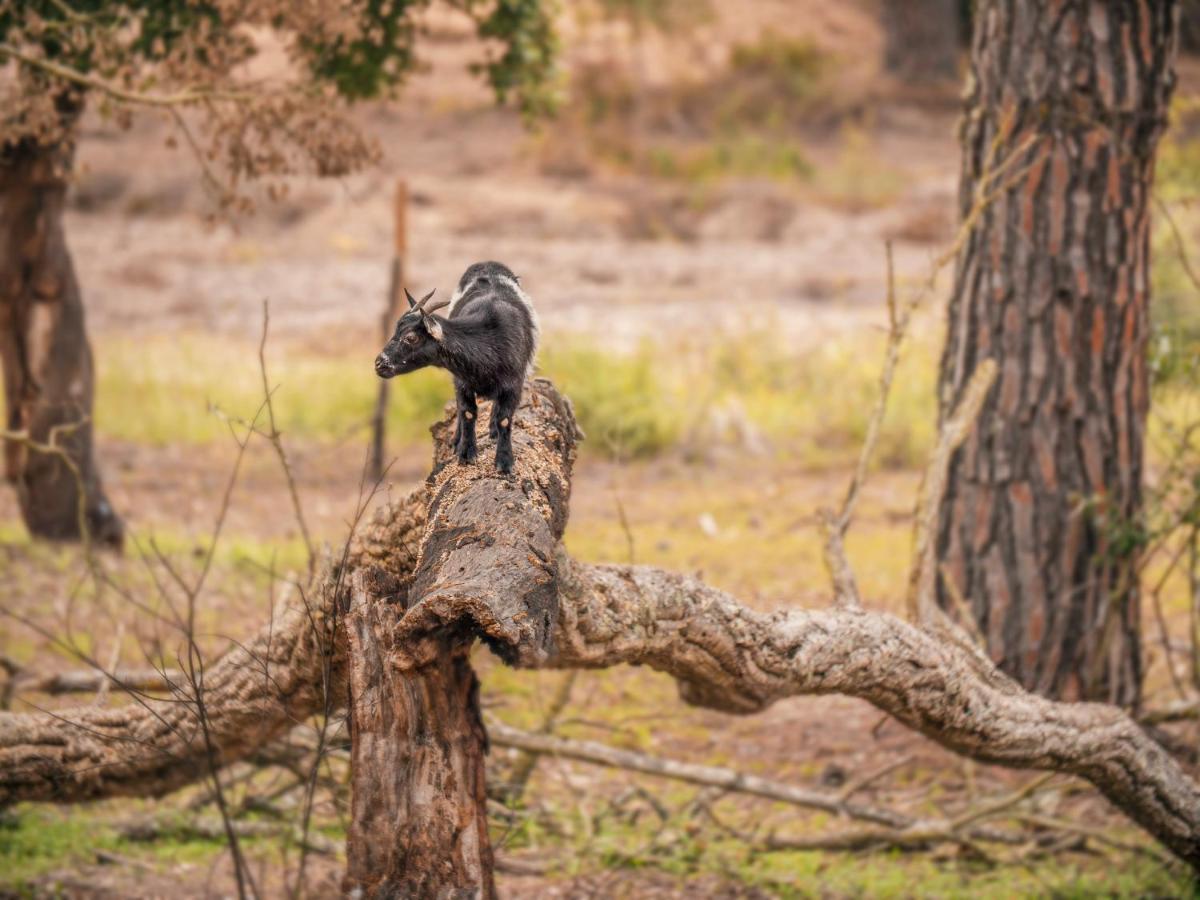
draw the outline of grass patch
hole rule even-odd
[[[575,847],[561,874],[576,875],[593,871],[650,869],[676,876],[682,889],[692,878],[714,877],[781,898],[841,897],[903,898],[914,897],[914,884],[920,896],[955,898],[1055,897],[1066,898],[1107,897],[1190,896],[1191,880],[1151,860],[1135,856],[1117,869],[1101,858],[1065,857],[1038,861],[1036,866],[1016,863],[981,864],[965,860],[939,860],[928,854],[882,852],[863,855],[810,852],[749,852],[743,842],[696,827],[686,802],[695,789],[665,787],[662,781],[637,777],[629,780],[654,792],[660,805],[657,809],[636,800],[626,803],[618,813],[605,815],[565,800],[553,811],[562,833],[551,836],[531,818],[506,835],[508,850],[537,849],[563,842]],[[814,815],[808,825],[814,833],[840,827]],[[718,805],[718,814],[728,821],[733,812]],[[772,812],[793,819],[782,808]]]
[[[77,807],[62,809],[41,805],[23,804],[0,817],[0,895],[20,897],[72,896],[78,885],[66,889],[55,881],[54,872],[76,873],[85,866],[95,865],[97,852],[107,852],[126,859],[133,859],[164,872],[177,867],[192,869],[210,867],[218,856],[227,853],[226,841],[201,836],[183,827],[177,832],[167,829],[152,841],[135,841],[122,836],[99,814]],[[279,842],[272,839],[253,837],[241,839],[242,847],[252,859],[261,851],[272,853]],[[128,800],[125,805],[150,809],[153,805]]]
[[[644,343],[627,352],[605,351],[586,338],[558,335],[545,341],[539,369],[570,397],[587,438],[582,450],[615,459],[646,458],[674,449],[691,456],[718,446],[736,446],[752,433],[805,468],[822,469],[846,466],[862,444],[877,394],[884,339],[880,334],[837,337],[801,353],[769,329],[725,336],[721,341],[684,339],[667,348]],[[173,340],[102,342],[96,425],[105,436],[155,446],[228,442],[230,417],[246,421],[260,408],[262,392],[254,347],[197,336]],[[295,348],[275,348],[271,358],[278,424],[287,437],[327,443],[365,439],[378,383],[362,355],[328,357]],[[910,338],[894,383],[875,461],[884,468],[899,469],[924,466],[935,439],[937,344],[932,328]],[[448,373],[430,369],[394,381],[389,412],[389,440],[400,445],[423,444],[453,393]],[[1170,376],[1157,379],[1150,435],[1152,452],[1164,422],[1184,423],[1195,413],[1193,400],[1200,359],[1194,346],[1173,352]],[[241,547],[248,559],[259,560],[276,547]],[[300,553],[299,543],[289,549],[290,558]]]
[[[705,184],[727,178],[764,178],[779,181],[810,179],[814,169],[799,143],[788,139],[773,139],[756,134],[735,133],[721,136],[710,143],[702,145],[687,145],[676,147],[664,144],[652,146],[645,152],[644,173],[658,177]]]
[[[262,403],[263,392],[255,345],[199,335],[133,340],[114,338],[99,343],[99,381],[96,405],[97,428],[107,436],[157,446],[178,443],[203,444],[229,440],[229,417],[251,420]],[[267,353],[279,429],[292,437],[339,440],[367,428],[379,383],[370,366],[371,355],[365,351],[361,357],[327,357],[274,345]],[[428,370],[395,382],[389,409],[389,431],[403,441],[423,437],[452,393],[446,373]]]
[[[832,206],[856,213],[882,208],[896,202],[905,188],[907,178],[902,171],[891,165],[873,146],[869,133],[860,126],[847,125],[842,131],[840,150],[835,164],[823,168],[813,182],[813,189],[818,199]]]
[[[99,827],[85,816],[65,815],[46,807],[21,806],[4,814],[0,820],[0,884],[7,888],[15,888],[54,869],[93,858],[97,850],[115,851],[121,842],[111,829]]]
[[[652,455],[675,444],[682,433],[684,419],[678,402],[681,398],[679,386],[666,378],[651,346],[643,343],[634,353],[622,355],[603,352],[585,342],[569,341],[549,342],[541,358],[541,368],[572,401],[581,427],[587,436],[584,446],[616,458],[634,458]]]
[[[585,452],[625,459],[648,457],[676,447],[693,449],[738,439],[747,426],[770,440],[791,445],[788,452],[813,468],[840,465],[863,439],[875,393],[882,339],[845,338],[828,342],[816,351],[798,355],[783,339],[766,332],[748,332],[717,343],[683,342],[665,352],[647,343],[625,353],[602,350],[588,340],[566,336],[546,340],[540,367],[572,400],[586,435]],[[101,342],[96,415],[98,430],[107,437],[156,446],[228,442],[230,420],[250,420],[261,405],[262,392],[255,347],[193,335],[174,340],[155,339],[134,343],[118,339]],[[268,361],[276,389],[274,398],[279,426],[287,437],[323,442],[365,438],[378,383],[362,356],[326,357],[296,348],[276,348]],[[881,442],[880,461],[889,467],[918,464],[931,445],[935,414],[933,348],[924,338],[910,348],[910,360],[895,384],[891,412]],[[399,444],[423,443],[453,393],[448,373],[429,369],[394,381],[389,412],[389,439]]]

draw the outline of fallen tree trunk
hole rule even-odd
[[[209,775],[208,756],[196,713],[195,690],[185,678],[172,684],[172,695],[162,699],[141,697],[122,707],[82,707],[51,713],[0,713],[0,807],[19,801],[79,802],[121,796],[159,796]],[[336,620],[333,601],[343,582],[331,564],[312,593],[294,598],[265,628],[209,666],[200,684],[218,764],[226,765],[246,757],[296,724],[330,706],[341,708],[346,696],[344,650],[334,638]],[[422,488],[387,509],[372,534],[389,537],[393,566],[411,568],[415,560],[416,539],[424,525],[425,495]],[[367,541],[351,558],[351,565],[368,558],[375,548]]]
[[[733,598],[692,578],[648,567],[582,565],[564,557],[560,561],[560,617],[554,666],[598,668],[624,663],[645,664],[675,677],[685,702],[735,713],[754,713],[787,696],[837,693],[864,699],[947,748],[985,763],[1074,774],[1090,781],[1118,808],[1200,872],[1200,791],[1163,748],[1150,738],[1122,709],[1104,704],[1055,702],[1026,691],[970,649],[889,615],[855,610],[797,610],[764,615],[747,609]]]
[[[647,567],[590,565],[571,560],[557,543],[567,517],[573,435],[565,425],[570,409],[547,382],[539,382],[522,407],[519,433],[526,435],[516,479],[502,479],[483,466],[448,468],[448,423],[436,429],[435,471],[427,488],[382,511],[340,570],[331,569],[316,596],[324,605],[311,611],[293,609],[274,624],[273,644],[265,633],[213,665],[206,688],[213,738],[227,764],[329,702],[320,687],[323,653],[334,685],[346,684],[347,655],[342,642],[331,648],[321,637],[333,598],[350,610],[350,594],[337,586],[359,582],[365,592],[357,601],[390,615],[369,640],[385,655],[362,671],[390,659],[396,685],[443,659],[442,648],[464,646],[462,631],[480,636],[513,665],[597,669],[625,663],[651,666],[676,678],[684,701],[734,713],[755,713],[785,696],[840,693],[863,698],[944,746],[983,762],[1074,774],[1086,779],[1190,866],[1200,872],[1200,793],[1172,759],[1121,710],[1105,705],[1054,702],[1025,692],[976,651],[888,615],[852,610],[759,613],[695,579]],[[184,726],[191,707],[145,700],[120,709],[0,716],[0,804],[29,799],[75,801],[122,794],[157,794],[203,775],[203,748]],[[394,871],[407,859],[462,858],[461,829],[414,829],[392,819],[388,835],[406,853],[355,867],[355,829],[351,829],[351,870]],[[421,718],[462,692],[405,696],[403,713],[384,732],[404,741],[452,728],[470,742],[483,740],[470,721],[474,700],[463,705],[452,725]],[[416,757],[403,747],[378,754],[355,749],[357,765],[381,766],[389,756],[410,769]],[[432,769],[413,773],[412,783],[435,789],[438,774]],[[459,812],[475,789],[455,786]],[[412,791],[407,781],[389,788],[394,799]],[[169,729],[158,721],[168,708],[177,718]],[[451,675],[443,684],[462,688],[467,676]],[[489,865],[482,844],[474,852],[480,868]],[[357,788],[380,775],[356,772]],[[414,833],[437,843],[413,849]],[[490,869],[472,887],[490,890]],[[357,689],[361,697],[376,684],[368,678]],[[270,679],[260,661],[270,656]],[[462,886],[458,875],[445,888]]]

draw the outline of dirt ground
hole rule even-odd
[[[844,129],[809,136],[816,182],[801,186],[750,180],[713,186],[680,234],[646,239],[638,220],[678,207],[677,190],[604,168],[574,177],[548,173],[534,135],[463,72],[474,51],[452,20],[436,20],[425,46],[429,70],[415,77],[400,100],[360,112],[386,151],[381,168],[338,182],[298,181],[287,199],[239,222],[208,223],[209,204],[187,151],[165,146],[166,125],[147,117],[126,132],[91,117],[79,149],[80,179],[66,223],[94,340],[194,333],[257,340],[263,299],[270,301],[273,340],[331,353],[362,352],[377,335],[392,247],[392,190],[401,176],[409,189],[409,283],[448,292],[467,263],[499,258],[524,277],[548,336],[578,334],[617,351],[672,329],[712,336],[764,322],[803,352],[832,336],[876,329],[883,323],[884,242],[892,240],[902,283],[923,281],[953,227],[958,160],[953,97],[909,105],[874,103],[857,123],[873,159],[896,174],[900,188],[865,208],[821,194],[822,172],[837,165],[847,143]],[[1047,874],[1029,876],[1030,862],[990,865],[964,850],[941,851],[915,862],[890,854],[788,860],[775,869],[749,852],[735,868],[695,860],[734,858],[729,835],[708,824],[698,840],[680,812],[698,792],[559,760],[545,760],[534,784],[545,805],[570,824],[567,833],[500,848],[502,894],[512,897],[718,897],[916,895],[964,896],[1060,895],[1101,885],[1111,860],[1089,845]],[[672,455],[624,466],[585,453],[577,467],[568,544],[585,559],[623,558],[696,570],[761,610],[827,602],[813,514],[841,496],[847,472],[807,471],[780,449],[766,458],[722,457],[699,465]],[[581,676],[566,715],[566,734],[833,788],[898,759],[904,766],[862,793],[873,802],[922,803],[928,812],[960,809],[965,797],[994,796],[1023,784],[1029,776],[965,763],[856,701],[837,697],[788,700],[755,717],[736,718],[684,707],[661,675],[624,670]],[[234,457],[234,446],[145,446],[107,438],[100,423],[99,447],[112,499],[140,536],[170,534],[177,552],[203,543],[215,520]],[[221,560],[208,608],[214,649],[254,632],[265,614],[260,570],[271,549],[298,540],[283,480],[267,449],[256,446],[248,456],[225,525],[233,547]],[[105,863],[78,846],[70,862],[40,873],[24,890],[67,897],[205,897],[231,894],[228,856],[213,849],[197,860],[111,853]],[[876,90],[878,33],[857,5],[761,2],[706,27],[730,41],[768,25],[811,33],[845,55],[844,90],[865,96]],[[875,606],[897,608],[918,474],[888,471],[871,480],[850,554],[863,561],[863,589]],[[336,547],[345,537],[359,491],[363,447],[349,442],[292,445],[299,489],[315,537]],[[7,607],[43,623],[71,614],[81,566],[72,552],[34,548],[16,537],[0,547],[0,583]],[[480,651],[488,712],[527,718],[547,703],[558,674],[513,676]],[[0,649],[47,672],[76,665],[44,635],[8,619],[0,621]],[[708,797],[725,821],[787,832],[796,811],[740,797]],[[1066,782],[1044,801],[1052,813],[1082,822],[1118,823],[1098,798]],[[427,473],[428,447],[401,447],[381,499],[400,494]],[[336,856],[313,859],[307,889],[312,896],[335,896],[341,866]],[[586,823],[640,819],[644,830],[620,831],[623,843],[607,850]],[[282,894],[277,853],[261,850],[265,894]],[[112,640],[116,622],[102,617],[82,625],[92,647]],[[14,498],[0,491],[0,523],[19,535]],[[126,815],[127,807],[113,802],[80,814],[100,822]],[[848,826],[805,814],[802,827],[818,831]],[[673,811],[654,827],[655,802]],[[598,53],[594,37],[571,52]],[[1132,828],[1119,833],[1144,848]]]
[[[79,148],[80,183],[67,224],[95,335],[192,329],[257,337],[262,299],[270,300],[276,337],[374,336],[387,283],[393,231],[392,196],[397,177],[409,183],[408,278],[414,288],[449,291],[469,262],[494,257],[511,265],[534,297],[547,332],[580,332],[618,346],[665,328],[706,331],[758,321],[775,322],[801,345],[818,341],[831,329],[857,328],[874,318],[884,294],[884,240],[894,239],[900,278],[926,278],[936,242],[946,237],[953,221],[957,162],[952,102],[905,108],[878,104],[862,117],[872,158],[879,168],[894,169],[903,187],[876,207],[852,211],[821,201],[818,184],[806,188],[753,181],[713,187],[675,240],[638,240],[639,222],[679,203],[678,192],[605,168],[572,177],[547,174],[538,143],[563,126],[552,121],[531,132],[465,72],[478,51],[452,21],[439,21],[423,47],[429,70],[413,78],[400,101],[372,106],[358,117],[381,141],[385,159],[377,170],[342,180],[293,182],[286,201],[261,204],[258,215],[206,226],[211,207],[186,149],[166,147],[167,124],[142,117],[131,132],[120,132],[93,116]],[[792,20],[777,3],[759,3],[752,24],[728,14],[714,28],[724,47],[763,25],[816,36],[836,49],[853,40],[877,45],[873,22],[864,13],[829,15],[818,2],[803,4],[812,16]],[[817,168],[835,163],[845,143],[837,128],[814,133],[806,148]],[[842,89],[860,75],[861,61],[837,76]],[[129,153],[136,152],[140,166],[128,166]]]

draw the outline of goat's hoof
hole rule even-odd
[[[459,450],[455,453],[460,464],[469,464],[474,462],[477,457],[477,449],[473,447]]]
[[[512,458],[503,460],[498,458],[496,461],[496,468],[498,473],[505,475],[511,474],[513,470],[513,462]]]

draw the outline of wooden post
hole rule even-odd
[[[382,341],[386,342],[390,337],[399,313],[404,281],[404,268],[407,251],[406,209],[407,205],[407,185],[403,179],[398,178],[394,198],[394,251],[392,261],[390,283],[381,324]],[[369,472],[373,481],[383,477],[384,463],[386,417],[390,380],[380,379],[377,398],[372,418],[372,439]]]

